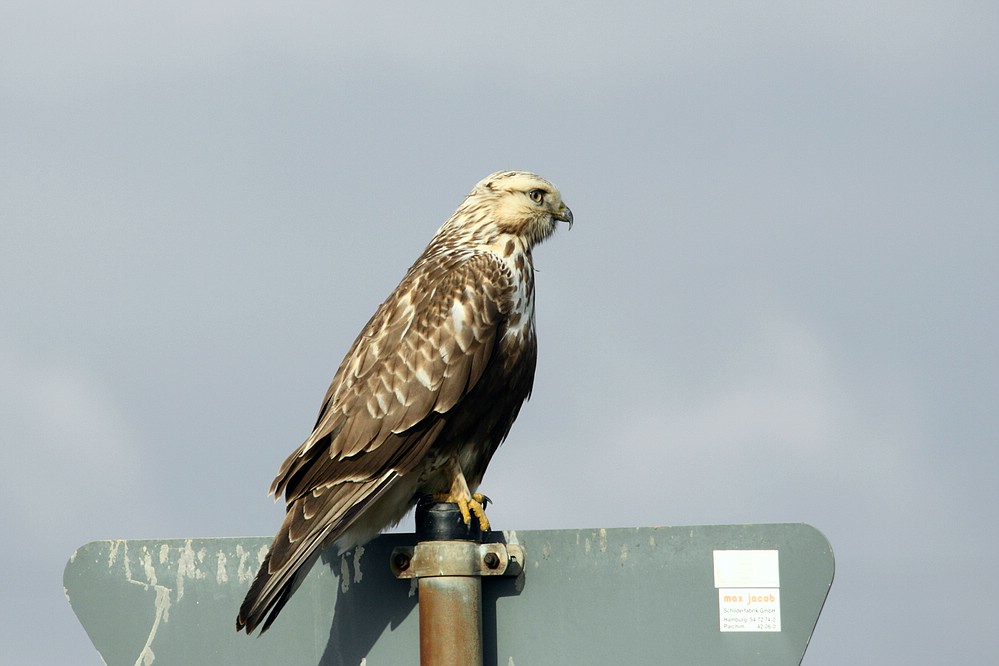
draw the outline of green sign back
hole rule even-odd
[[[830,545],[816,529],[804,524],[589,529],[495,533],[496,537],[519,543],[525,551],[524,573],[517,578],[483,578],[483,632],[486,663],[500,666],[570,664],[799,665],[832,582],[834,562]],[[103,659],[108,665],[245,664],[392,666],[420,663],[416,583],[393,578],[388,563],[393,547],[414,544],[412,534],[385,535],[342,557],[324,554],[272,628],[259,638],[235,632],[235,613],[270,541],[269,537],[102,541],[82,545],[67,562],[64,577],[67,598]]]

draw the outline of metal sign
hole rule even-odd
[[[799,665],[832,582],[834,562],[830,545],[816,529],[804,524],[589,529],[493,533],[495,538],[521,548],[523,571],[516,577],[483,578],[482,627],[485,664],[680,664]],[[416,580],[398,580],[391,571],[392,549],[414,546],[413,534],[385,535],[339,558],[325,553],[270,630],[259,638],[236,633],[235,613],[271,540],[266,537],[100,541],[84,545],[72,555],[63,575],[67,598],[107,665],[198,664],[406,665],[420,663]]]

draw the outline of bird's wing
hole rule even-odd
[[[491,254],[479,254],[452,264],[440,262],[417,264],[371,319],[342,362],[328,390],[313,434],[286,460],[270,488],[275,495],[284,493],[288,507],[286,518],[240,612],[237,625],[251,631],[268,613],[265,630],[290,595],[296,572],[325,543],[332,543],[352,525],[372,502],[388,490],[399,477],[414,470],[425,457],[444,423],[439,417],[454,408],[479,380],[494,354],[497,330],[509,307],[512,282],[507,268]]]
[[[285,462],[272,484],[271,493],[283,493],[289,503],[331,483],[376,479],[389,469],[407,473],[427,452],[418,445],[426,438],[413,438],[413,431],[424,430],[437,415],[448,413],[478,381],[492,356],[498,326],[508,311],[512,286],[507,268],[492,255],[483,253],[453,264],[435,263],[416,267],[381,306],[354,343],[330,384],[313,433]]]

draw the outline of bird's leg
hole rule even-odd
[[[477,518],[481,530],[486,531],[490,530],[490,524],[485,512],[485,508],[490,499],[481,493],[472,493],[455,457],[450,459],[453,472],[451,487],[447,493],[436,493],[432,496],[438,501],[457,504],[465,525],[469,525],[473,514]]]

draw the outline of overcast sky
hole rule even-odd
[[[533,169],[558,185],[577,222],[537,249],[539,362],[534,395],[484,479],[493,523],[504,530],[808,521],[827,535],[837,555],[836,578],[804,664],[976,663],[995,652],[999,492],[999,7],[991,2],[688,3],[502,2],[481,9],[465,3],[181,2],[8,2],[0,11],[0,480],[5,585],[0,640],[9,663],[100,664],[62,592],[62,570],[73,549],[94,539],[273,535],[283,511],[264,495],[279,464],[308,434],[329,379],[356,333],[474,183],[495,169]]]

